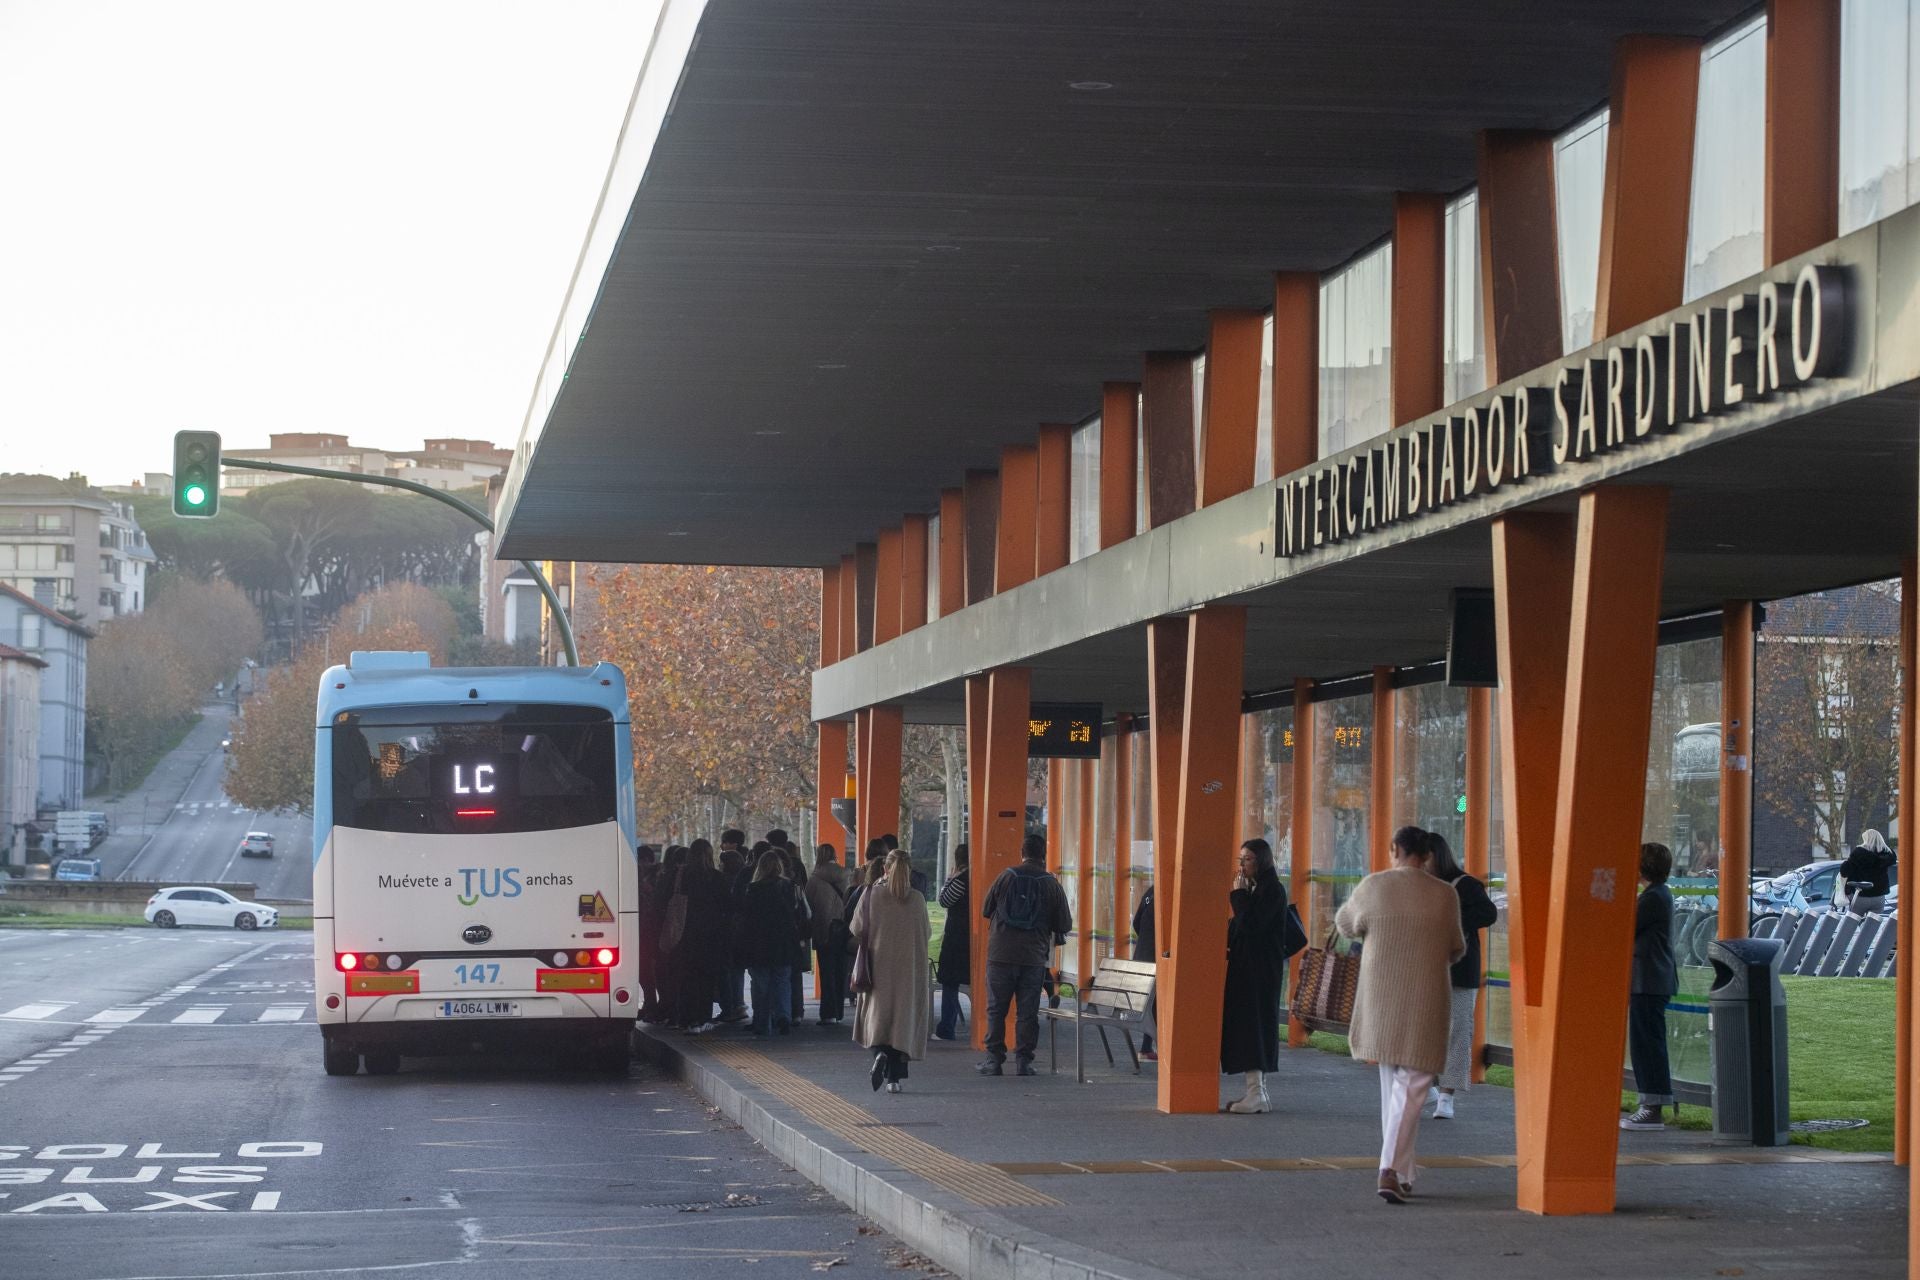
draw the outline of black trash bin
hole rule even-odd
[[[1716,1139],[1779,1147],[1788,1143],[1788,1052],[1785,991],[1778,974],[1785,945],[1780,939],[1748,939],[1715,940],[1708,946],[1708,959],[1715,973],[1709,997],[1714,1085],[1714,1127]]]

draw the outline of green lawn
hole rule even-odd
[[[1793,1120],[1820,1118],[1865,1118],[1871,1122],[1867,1128],[1828,1134],[1795,1134],[1793,1142],[1844,1151],[1891,1151],[1893,1147],[1895,980],[1783,977],[1788,1003],[1790,1116]],[[1712,1113],[1705,1107],[1683,1106],[1679,1123],[1680,1128],[1710,1130]],[[1344,1055],[1349,1051],[1345,1037],[1316,1032],[1309,1037],[1312,1048]],[[1486,1083],[1511,1089],[1514,1077],[1511,1067],[1489,1066]],[[1622,1107],[1634,1101],[1631,1092],[1622,1092]]]

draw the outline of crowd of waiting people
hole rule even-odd
[[[961,987],[969,983],[974,902],[965,843],[955,850],[956,871],[937,894],[948,915],[932,973],[940,1002],[936,1021],[927,970],[931,939],[926,880],[891,834],[868,842],[858,868],[842,867],[834,845],[818,845],[810,866],[781,829],[748,848],[743,831],[724,831],[718,852],[703,838],[657,851],[641,845],[641,1022],[699,1034],[725,1023],[747,1023],[762,1038],[788,1034],[804,1013],[803,974],[818,963],[818,1025],[840,1025],[853,1002],[853,1039],[871,1053],[871,1088],[899,1093],[930,1040],[956,1040]],[[1481,990],[1480,933],[1498,918],[1485,884],[1463,870],[1444,836],[1408,825],[1392,835],[1389,868],[1364,877],[1335,914],[1335,928],[1365,948],[1349,1034],[1351,1055],[1379,1066],[1382,1134],[1378,1195],[1399,1204],[1414,1194],[1416,1131],[1429,1102],[1435,1119],[1452,1118],[1457,1093],[1469,1087],[1473,1025]],[[1221,1072],[1244,1077],[1245,1092],[1223,1110],[1254,1115],[1272,1110],[1267,1077],[1278,1069],[1287,959],[1306,943],[1267,840],[1244,842],[1232,886],[1220,1053]],[[1018,864],[1001,872],[978,902],[987,921],[987,1057],[977,1065],[981,1075],[1034,1075],[1040,1000],[1054,995],[1053,951],[1073,928],[1067,895],[1047,867],[1044,839],[1028,835]],[[1641,1104],[1622,1127],[1659,1129],[1661,1108],[1673,1101],[1665,1048],[1664,1006],[1676,986],[1670,935],[1672,854],[1659,844],[1643,846],[1630,1005],[1630,1044]],[[1149,884],[1133,919],[1135,960],[1156,960],[1153,889]],[[1157,1058],[1149,1035],[1140,1056]],[[1015,1043],[1005,1042],[1010,1011]]]

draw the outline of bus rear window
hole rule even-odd
[[[617,792],[613,721],[603,709],[562,705],[475,703],[435,706],[390,707],[341,714],[332,726],[333,822],[339,827],[404,833],[463,834],[529,832],[599,824],[615,820]]]

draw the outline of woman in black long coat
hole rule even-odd
[[[1231,894],[1232,917],[1228,934],[1228,958],[1223,1008],[1221,1062],[1223,1073],[1245,1073],[1246,1093],[1226,1109],[1237,1114],[1263,1113],[1272,1110],[1264,1079],[1265,1073],[1277,1070],[1280,1040],[1279,1019],[1285,972],[1285,927],[1288,903],[1286,891],[1275,870],[1272,849],[1263,838],[1246,840],[1239,854],[1240,869]]]
[[[687,895],[685,925],[681,939],[672,952],[679,999],[677,1024],[691,1031],[712,1030],[715,1005],[722,997],[722,972],[729,956],[732,898],[729,880],[716,866],[711,844],[702,838],[691,843],[676,883],[676,891]]]
[[[941,990],[939,1021],[933,1035],[935,1039],[950,1041],[956,1039],[959,1010],[958,987],[970,984],[970,931],[972,918],[968,843],[962,842],[954,849],[953,860],[958,869],[940,890],[939,903],[947,911],[936,966],[936,978]]]
[[[651,1017],[642,1014],[642,1021],[673,1025],[679,1017],[679,973],[675,957],[663,944],[669,907],[688,853],[684,846],[670,845],[665,851],[655,879],[643,944],[652,950],[654,959],[655,1001]]]

